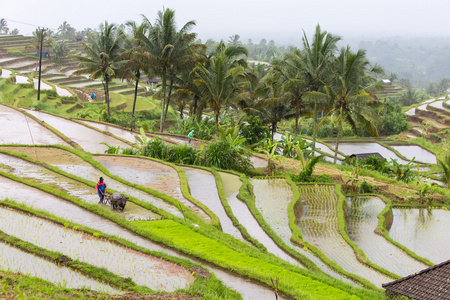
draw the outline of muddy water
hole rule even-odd
[[[101,123],[94,122],[90,121],[80,120],[84,123],[88,125],[96,128],[103,131],[109,132],[113,134],[118,137],[122,138],[132,143],[136,143],[137,141],[135,137],[133,137],[137,135],[140,136],[140,134],[135,133],[128,130],[123,129],[113,126]],[[127,146],[130,147],[132,146]]]
[[[6,69],[2,69],[2,75],[1,73],[0,78],[7,78],[11,77],[12,71]]]
[[[378,198],[364,198],[360,197],[355,199],[350,200],[350,204],[351,210],[350,214],[346,219],[348,233],[349,237],[353,240],[364,253],[371,262],[402,277],[412,274],[429,267],[429,266],[412,258],[399,248],[390,243],[383,237],[374,232],[378,225],[378,215],[382,212],[385,207],[384,202]]]
[[[445,101],[441,100],[439,101],[437,101],[430,103],[430,106],[440,109],[446,109],[443,106],[443,102]]]
[[[415,161],[417,161],[427,163],[435,164],[437,163],[435,154],[419,146],[410,145],[407,145],[403,146],[391,146],[400,153],[407,158],[411,160],[415,157]]]
[[[206,221],[211,221],[210,217],[201,209],[185,198],[182,193],[180,180],[177,171],[173,168],[167,165],[148,159],[129,157],[101,156],[95,156],[94,158],[107,168],[113,175],[119,176],[127,181],[157,190],[157,191],[168,195],[178,200],[182,203],[202,219]]]
[[[0,242],[0,269],[5,270],[9,270],[13,272],[20,272],[20,273],[38,277],[58,285],[62,285],[68,288],[77,289],[84,287],[97,291],[109,294],[123,294],[123,293],[114,288],[96,281],[70,269],[66,267],[61,267],[42,258],[20,250]]]
[[[136,284],[144,285],[154,290],[173,291],[180,288],[185,288],[193,282],[193,277],[189,271],[173,263],[120,246],[55,224],[51,222],[10,210],[0,208],[0,216],[3,221],[0,225],[0,229],[6,233],[46,249],[61,253],[73,259],[79,260],[98,267],[106,269],[124,278],[131,277]]]
[[[242,241],[245,241],[240,232],[233,224],[231,220],[226,213],[220,200],[216,184],[214,175],[207,171],[200,169],[186,167],[182,167],[185,172],[190,190],[192,196],[204,204],[216,214],[220,220],[223,232],[229,234]]]
[[[70,147],[70,146],[52,132],[48,130],[32,119],[17,111],[4,105],[0,105],[0,128],[7,128],[7,130],[2,130],[0,137],[0,144],[58,144],[64,145]],[[14,123],[14,126],[10,125]]]
[[[393,223],[389,231],[389,234],[393,240],[403,245],[418,255],[428,259],[435,264],[440,263],[449,259],[450,247],[450,211],[439,209],[405,209],[395,208],[393,211],[394,218]]]
[[[16,84],[23,84],[28,83],[29,78],[24,76],[16,75]]]
[[[69,120],[39,111],[30,111],[29,112],[39,119],[44,121],[80,145],[86,151],[94,153],[103,153],[107,150],[107,146],[98,143],[104,142],[110,145],[119,146],[125,148],[129,147],[128,145],[117,139]]]
[[[303,204],[303,215],[298,222],[299,227],[303,234],[303,239],[307,241],[316,247],[328,257],[348,272],[352,273],[368,280],[380,288],[382,283],[386,283],[392,281],[392,279],[376,271],[361,263],[357,260],[352,247],[344,240],[339,231],[337,205],[339,200],[333,186],[331,185],[301,185],[299,189]]]
[[[100,200],[92,187],[49,170],[45,168],[15,157],[4,154],[0,154],[0,170],[4,171],[19,177],[28,178],[36,182],[50,186],[62,191],[72,196],[76,197],[89,204],[95,204]],[[138,220],[147,220],[160,218],[159,216],[152,212],[130,201],[128,201],[124,211],[120,212],[114,211],[114,213],[131,221]]]
[[[291,243],[290,239],[292,235],[292,232],[289,226],[288,207],[294,196],[290,185],[283,179],[271,179],[267,180],[257,179],[252,179],[251,182],[254,188],[255,200],[255,205],[263,216],[265,221],[288,246],[312,261],[324,272],[337,279],[353,285],[357,285],[355,283],[332,270],[317,257],[310,252],[298,246]]]
[[[414,107],[405,112],[406,115],[415,115],[416,108]]]
[[[203,265],[205,263],[155,243],[132,232],[116,224],[93,213],[83,209],[71,203],[50,195],[38,190],[5,178],[1,178],[0,183],[0,189],[3,196],[48,212],[73,222],[84,225],[99,231],[125,239],[137,245],[150,250],[163,252],[173,256],[196,261]],[[209,264],[206,266],[220,279],[229,286],[237,291],[242,295],[244,299],[252,299],[273,300],[273,293],[271,289],[254,283],[254,282]]]
[[[73,95],[66,89],[60,88],[59,86],[55,85],[55,87],[56,91],[59,96],[64,96],[69,97]]]
[[[370,153],[377,152],[389,161],[392,159],[397,159],[398,163],[405,164],[409,162],[404,160],[399,157],[392,151],[388,149],[377,143],[339,143],[339,151],[340,151],[347,155],[355,154],[360,153]],[[334,143],[330,146],[335,147]]]
[[[51,90],[52,88],[52,86],[46,83],[41,80],[41,82],[40,89],[43,90]],[[37,89],[38,89],[38,79],[34,78],[33,77],[34,88]]]
[[[99,176],[104,177],[108,187],[113,189],[128,196],[132,196],[142,201],[149,203],[170,213],[179,217],[182,217],[181,212],[171,204],[167,203],[162,200],[142,191],[119,182],[110,178],[97,169],[90,165],[74,154],[64,150],[53,148],[37,148],[39,152],[38,151],[39,160],[51,165],[55,166],[68,173],[97,183]],[[27,148],[19,147],[8,147],[7,149],[27,154],[34,157]],[[127,201],[126,211],[134,205]],[[148,210],[145,211],[150,213]]]
[[[259,225],[256,219],[255,219],[245,203],[240,200],[236,197],[242,184],[242,183],[238,176],[227,173],[219,172],[222,179],[224,191],[227,201],[239,223],[244,226],[250,235],[266,247],[269,252],[282,259],[296,266],[302,267],[304,266],[285,252],[269,237]]]

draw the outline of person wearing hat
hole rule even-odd
[[[191,140],[194,134],[194,130],[193,130],[188,134],[189,142],[190,144],[191,142]]]
[[[104,202],[103,201],[105,196],[107,186],[105,182],[104,181],[103,177],[100,177],[95,189],[98,194],[100,199],[99,204]]]

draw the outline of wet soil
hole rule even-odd
[[[382,236],[375,234],[378,224],[378,215],[382,212],[385,207],[384,202],[378,198],[365,198],[360,197],[349,200],[351,210],[346,219],[348,235],[358,246],[365,254],[371,262],[383,268],[403,277],[412,274],[429,267],[429,266],[412,258],[399,248],[390,243]]]
[[[157,191],[168,195],[178,200],[182,203],[202,219],[206,221],[211,221],[210,217],[201,209],[185,198],[182,193],[180,180],[177,171],[173,168],[165,164],[148,159],[133,157],[105,156],[95,156],[94,158],[107,168],[111,173],[120,177],[130,182],[151,188]]]
[[[44,121],[81,146],[86,151],[94,153],[105,153],[108,147],[99,143],[106,143],[110,145],[123,147],[128,149],[129,145],[115,138],[87,127],[75,122],[59,117],[39,111],[27,111],[39,119]]]
[[[356,257],[352,247],[344,240],[339,231],[337,206],[338,202],[338,198],[334,186],[326,185],[299,185],[299,191],[303,202],[304,212],[302,218],[298,221],[298,225],[303,235],[303,239],[316,247],[329,258],[342,267],[346,271],[357,275],[368,280],[380,288],[383,283],[392,281],[392,279],[376,271],[359,261]]]
[[[242,184],[239,176],[223,172],[219,172],[222,179],[224,191],[227,201],[239,223],[244,226],[250,235],[266,247],[269,252],[286,261],[296,266],[303,267],[299,262],[290,256],[275,243],[264,231],[260,226],[248,208],[247,205],[236,197]]]
[[[0,137],[0,144],[26,144],[30,145],[37,144],[42,144],[46,145],[53,144],[59,144],[71,147],[55,134],[32,119],[17,111],[9,107],[0,104],[0,127],[9,129],[7,130],[2,130],[2,133]],[[14,123],[14,127],[10,125]]]
[[[186,167],[182,167],[186,174],[191,194],[196,199],[204,204],[216,214],[220,220],[223,232],[229,234],[242,241],[245,241],[240,232],[233,224],[233,223],[226,213],[219,197],[214,175],[207,171],[200,169]]]
[[[288,207],[293,198],[293,191],[289,184],[283,179],[271,179],[267,180],[259,179],[253,179],[251,182],[254,188],[255,200],[255,205],[259,211],[260,211],[266,222],[287,245],[299,253],[305,256],[315,263],[322,271],[340,280],[348,283],[352,285],[356,285],[354,282],[337,273],[325,264],[317,257],[305,249],[291,243],[292,232],[289,226]]]

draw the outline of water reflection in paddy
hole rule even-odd
[[[24,76],[18,75],[15,76],[16,80],[16,84],[24,84],[28,83],[29,78]]]
[[[0,242],[0,270],[8,270],[14,272],[19,272],[25,275],[35,276],[56,284],[62,285],[68,288],[75,289],[86,287],[93,290],[109,294],[122,294],[121,292],[109,286],[96,281],[70,269],[66,267],[60,266],[39,257],[12,247]]]
[[[367,198],[359,197],[348,200],[351,208],[350,213],[346,219],[348,234],[349,236],[365,254],[370,261],[375,264],[400,276],[405,276],[412,274],[429,267],[429,266],[412,258],[399,248],[390,243],[382,236],[375,233],[378,223],[378,215],[382,212],[385,207],[384,202],[378,198]]]
[[[380,288],[383,283],[392,281],[392,279],[376,271],[357,260],[352,247],[350,247],[341,235],[339,230],[338,219],[338,209],[337,205],[339,201],[334,185],[299,185],[300,194],[303,204],[303,216],[298,220],[298,225],[303,235],[303,239],[316,247],[328,257],[348,272],[355,274],[368,280]]]
[[[411,160],[415,157],[415,161],[426,163],[436,164],[436,155],[433,153],[419,146],[413,145],[404,145],[400,146],[391,146],[400,153],[407,158]]]
[[[126,180],[133,183],[148,187],[170,196],[178,200],[191,210],[201,218],[206,221],[210,220],[210,218],[203,210],[192,203],[183,196],[181,189],[181,183],[177,171],[173,168],[165,164],[148,159],[133,157],[103,156],[95,156],[94,158],[107,168],[109,172]]]
[[[9,129],[7,130],[2,130],[0,137],[0,144],[26,144],[30,145],[35,144],[58,144],[70,146],[66,143],[54,133],[42,126],[34,120],[11,108],[0,104],[0,127]],[[10,125],[14,123],[14,127]]]
[[[59,117],[39,111],[27,111],[39,119],[44,121],[80,145],[86,151],[94,153],[103,153],[107,150],[107,146],[99,144],[102,142],[112,145],[126,148],[130,146],[117,139],[72,121]]]
[[[409,162],[399,157],[392,151],[388,149],[377,143],[339,143],[339,151],[343,152],[346,156],[347,155],[362,153],[372,153],[377,152],[389,161],[392,159],[397,159],[398,163],[405,164]],[[335,147],[335,144],[331,144],[332,147]]]
[[[132,143],[136,143],[137,141],[135,137],[136,135],[140,136],[140,134],[135,133],[129,130],[122,129],[115,126],[110,125],[91,121],[82,120],[80,121],[88,125],[96,128],[103,131],[109,132],[113,134],[118,137],[122,138]]]
[[[262,215],[265,221],[276,233],[283,241],[286,245],[305,256],[315,263],[322,271],[337,279],[353,285],[355,285],[355,283],[332,270],[317,257],[310,252],[292,243],[290,239],[292,235],[292,232],[289,226],[288,207],[293,198],[293,192],[291,186],[283,179],[271,179],[267,180],[257,179],[252,179],[251,182],[252,183],[255,197],[255,205]]]
[[[226,213],[219,197],[214,175],[207,171],[200,169],[186,167],[182,167],[186,174],[191,195],[204,204],[216,214],[220,220],[223,232],[229,234],[242,241],[245,241],[240,232],[233,224],[233,223]]]
[[[134,197],[144,202],[149,203],[170,213],[179,217],[182,217],[181,212],[174,206],[154,196],[110,178],[76,155],[64,150],[55,148],[37,148],[38,158],[41,161],[59,168],[66,172],[81,178],[95,182],[97,182],[99,177],[102,176],[110,189],[113,189],[128,196]],[[27,154],[34,158],[33,152],[30,152],[30,148],[20,147],[4,147],[7,149]]]
[[[224,191],[227,201],[239,223],[243,225],[251,236],[266,247],[269,252],[286,261],[296,266],[303,267],[299,262],[288,255],[269,237],[259,225],[256,219],[255,219],[245,203],[236,197],[242,184],[239,176],[223,172],[219,172],[222,179]]]
[[[395,208],[393,211],[394,218],[393,223],[389,231],[389,234],[393,240],[403,245],[418,255],[428,259],[435,264],[440,263],[449,259],[450,247],[450,211],[439,209],[417,209]]]
[[[125,247],[61,226],[49,221],[15,211],[0,208],[0,218],[5,221],[0,223],[0,229],[7,234],[54,252],[58,252],[75,260],[79,260],[100,268],[104,268],[124,278],[131,277],[134,282],[139,285],[144,285],[154,290],[172,291],[186,287],[192,283],[193,277],[187,270],[170,262],[142,253],[130,250]]]
[[[1,72],[0,78],[7,78],[11,77],[12,71],[6,69],[2,69],[2,74]]]
[[[120,237],[146,249],[163,252],[169,255],[196,261],[196,259],[187,256],[171,249],[155,243],[132,232],[122,227],[117,224],[79,207],[74,204],[65,201],[61,199],[25,185],[5,178],[1,178],[0,183],[0,190],[2,190],[2,197],[6,197],[31,206],[37,209],[40,209],[76,223],[81,224],[102,232]],[[273,292],[271,288],[265,287],[257,284],[252,281],[232,273],[208,264],[207,267],[216,274],[216,276],[232,288],[236,290],[247,300],[256,299],[269,300],[273,300]],[[280,297],[280,300],[286,298]],[[202,264],[204,262],[197,261]]]

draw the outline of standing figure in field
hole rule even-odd
[[[95,189],[98,194],[100,199],[99,204],[102,204],[104,199],[107,187],[106,183],[104,181],[103,177],[100,177]]]
[[[190,144],[191,142],[191,140],[194,134],[194,130],[193,130],[191,131],[190,131],[188,135],[189,141]]]

